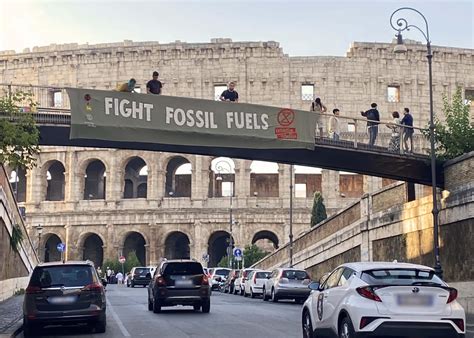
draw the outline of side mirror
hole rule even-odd
[[[319,287],[321,285],[317,282],[311,282],[308,286],[308,288],[314,291],[319,290]]]

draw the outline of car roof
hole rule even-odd
[[[346,263],[339,266],[343,267],[347,267],[352,269],[356,271],[360,271],[378,269],[393,269],[408,268],[413,269],[430,270],[434,270],[430,267],[426,266],[417,264],[398,262],[383,262],[377,261],[379,262],[356,262]]]
[[[163,264],[168,263],[197,263],[202,264],[194,260],[188,259],[171,259],[169,260],[163,261]]]
[[[46,267],[59,266],[78,265],[87,265],[93,267],[93,262],[89,261],[66,261],[64,262],[60,261],[57,261],[53,262],[44,262],[37,265],[39,267]]]

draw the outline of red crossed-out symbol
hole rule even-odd
[[[281,126],[285,127],[289,126],[293,123],[295,118],[295,114],[293,110],[285,108],[286,109],[282,109],[278,114],[278,122]]]

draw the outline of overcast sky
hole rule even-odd
[[[344,55],[352,41],[390,42],[395,33],[389,25],[390,13],[402,6],[413,6],[423,12],[429,21],[432,44],[468,48],[474,48],[474,0],[446,1],[390,1],[386,0],[370,1],[307,1],[297,0],[275,1],[264,0],[244,1],[239,0],[223,1],[198,0],[140,1],[37,0],[33,1],[17,0],[0,0],[0,50],[15,50],[20,53],[25,47],[43,46],[53,43],[93,43],[116,42],[125,40],[171,42],[178,40],[189,42],[207,42],[212,38],[220,37],[231,38],[235,41],[279,41],[285,52],[291,55]],[[423,37],[414,30],[407,33],[406,37],[420,41]],[[422,20],[408,14],[409,23],[422,25]]]

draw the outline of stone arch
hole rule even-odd
[[[57,234],[51,233],[44,235],[42,259],[43,259],[43,262],[49,262],[60,261],[61,259],[61,254],[57,249],[57,245],[63,241],[61,239]]]
[[[81,235],[78,244],[79,249],[81,253],[80,255],[82,260],[89,260],[93,261],[96,267],[103,265],[104,252],[103,247],[105,242],[103,238],[99,234],[91,232],[88,232]]]
[[[124,181],[123,198],[147,198],[148,171],[148,165],[141,157],[135,156],[130,158],[125,162],[127,163],[124,170]],[[139,186],[141,187],[139,192]]]
[[[209,267],[215,267],[220,261],[223,257],[227,255],[227,251],[230,243],[230,236],[229,232],[221,230],[213,232],[209,237],[208,241]],[[235,243],[234,239],[232,243]]]
[[[265,251],[273,251],[279,248],[279,239],[277,235],[273,232],[268,230],[261,230],[254,234],[251,243],[255,244]]]
[[[280,168],[277,163],[260,161],[252,161],[249,166],[250,172],[250,192],[251,196],[258,197],[279,197],[279,172]]]
[[[208,197],[224,197],[235,196],[235,171],[236,165],[233,159],[226,157],[217,157],[210,160],[209,173],[209,190]]]
[[[130,231],[125,234],[123,242],[123,249],[122,254],[127,258],[132,251],[135,251],[136,255],[142,266],[146,265],[146,246],[147,242],[144,236],[140,232],[134,231]]]
[[[165,243],[165,258],[170,259],[190,259],[190,240],[187,234],[179,231],[173,231],[166,236]]]
[[[65,167],[61,161],[57,160],[52,160],[45,163],[42,168],[42,176],[46,181],[46,192],[44,198],[48,201],[60,201],[64,200],[65,194]]]
[[[16,169],[11,171],[9,174],[10,179],[9,180],[16,198],[17,202],[25,202],[26,200],[27,178],[27,173],[25,169],[23,168],[18,168]]]
[[[186,158],[182,156],[174,156],[168,160],[166,167],[165,192],[165,197],[191,197],[192,185],[192,163]],[[183,168],[185,170],[180,173]]]
[[[94,199],[105,199],[106,191],[106,166],[101,160],[97,159],[92,159],[87,161],[88,163],[84,171],[84,190],[83,199],[87,200]]]

